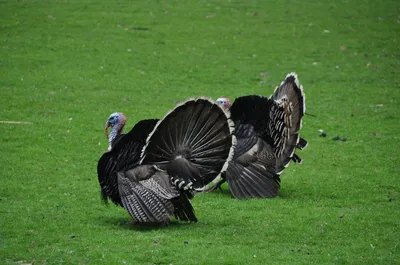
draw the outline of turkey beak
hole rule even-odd
[[[104,128],[107,139],[108,140],[109,140],[109,136],[108,129],[111,125],[112,124],[108,121],[107,121]]]

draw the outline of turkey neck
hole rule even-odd
[[[116,124],[116,125],[112,127],[108,141],[109,142],[109,146],[108,150],[111,150],[113,140],[119,135],[121,134],[123,130],[124,124]]]

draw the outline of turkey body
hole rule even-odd
[[[148,120],[140,122],[127,134],[117,139],[110,152],[106,153],[100,158],[98,166],[98,174],[103,196],[124,207],[134,220],[139,223],[149,223],[164,224],[169,222],[171,216],[183,221],[197,222],[195,213],[190,201],[194,196],[195,191],[201,190],[222,171],[226,170],[229,161],[232,157],[236,139],[233,135],[233,125],[228,112],[224,110],[217,104],[207,99],[200,98],[196,100],[192,99],[178,105],[161,120]]]
[[[298,132],[301,127],[301,121],[305,111],[305,98],[302,87],[299,82],[295,73],[289,73],[281,84],[270,98],[256,95],[243,96],[236,99],[230,107],[231,115],[235,125],[235,135],[237,139],[237,145],[233,159],[229,162],[228,169],[221,175],[222,179],[213,183],[209,190],[215,189],[227,180],[232,196],[238,199],[261,198],[272,198],[278,195],[280,187],[280,174],[288,165],[291,160],[301,164],[301,159],[295,152],[296,148],[301,149],[307,147],[307,141],[300,137]]]
[[[133,127],[129,133],[117,135],[116,137],[112,142],[112,147],[111,151],[104,153],[99,160],[97,167],[98,178],[101,189],[102,198],[106,201],[109,199],[116,204],[122,206],[122,202],[119,194],[117,172],[123,172],[136,167],[139,165],[141,152],[146,142],[148,136],[154,128],[158,121],[158,119],[141,120]]]

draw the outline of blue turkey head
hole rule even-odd
[[[217,104],[218,104],[224,108],[225,109],[229,109],[231,105],[230,100],[229,98],[219,98],[216,100]]]
[[[122,133],[126,122],[126,118],[124,114],[119,112],[116,112],[111,114],[106,122],[105,127],[105,131],[107,139],[109,143],[109,150],[111,150],[111,144],[115,137]],[[109,127],[111,127],[111,132],[109,137],[108,130]]]

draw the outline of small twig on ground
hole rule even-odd
[[[32,122],[18,121],[0,121],[0,123],[9,124],[32,124]]]

